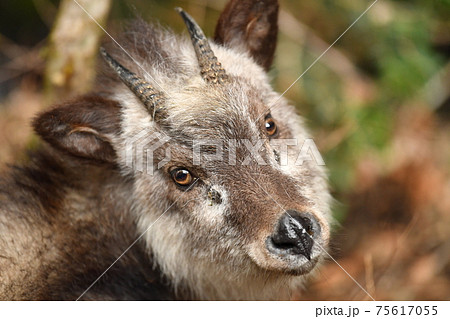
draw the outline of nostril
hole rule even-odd
[[[314,225],[311,219],[304,217],[299,217],[295,219],[300,223],[300,224],[302,228],[302,234],[308,235],[312,237],[313,237],[315,233],[314,230]]]
[[[270,238],[270,243],[269,247],[274,252],[280,255],[304,255],[309,261],[311,257],[312,247],[314,243],[313,237],[321,230],[313,217],[308,214],[296,212],[298,211],[289,210],[280,218],[275,233]]]

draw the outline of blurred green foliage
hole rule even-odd
[[[319,63],[313,66],[286,96],[294,101],[314,131],[319,131],[325,139],[336,132],[344,131],[338,142],[333,143],[333,147],[324,149],[323,153],[330,173],[331,185],[338,200],[343,200],[346,194],[355,190],[355,166],[363,156],[372,156],[382,161],[388,150],[394,129],[396,110],[400,107],[412,102],[422,101],[427,106],[423,91],[427,83],[448,61],[448,38],[444,30],[450,31],[450,1],[415,1],[378,1],[333,47],[349,58],[352,64],[368,79],[373,90],[369,97],[354,99],[344,91],[350,89],[351,93],[353,83],[343,74],[337,74],[323,62],[329,57],[325,54]],[[297,1],[282,1],[282,7],[312,29],[314,34],[331,44],[373,1]],[[319,55],[307,45],[296,50],[278,51],[277,68],[275,86],[282,92],[288,83],[294,79],[292,75],[302,73],[314,60]],[[344,216],[342,205],[338,205],[336,213]],[[283,61],[293,61],[297,59],[301,60],[290,65]],[[291,41],[281,35],[280,42]],[[290,77],[288,81],[283,80],[285,76]],[[443,42],[447,46],[439,47]]]

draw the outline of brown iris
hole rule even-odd
[[[192,175],[188,170],[182,168],[178,168],[171,171],[171,175],[176,184],[183,187],[189,186],[193,181],[194,179]]]
[[[277,132],[277,127],[275,122],[271,117],[267,117],[265,121],[265,127],[268,135],[270,136],[274,136]]]

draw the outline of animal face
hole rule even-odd
[[[208,41],[195,23],[185,12],[180,10],[190,33],[191,39],[137,21],[117,40],[134,59],[109,42],[105,46],[103,62],[93,97],[85,97],[45,113],[35,121],[36,131],[56,148],[72,155],[114,167],[135,181],[130,197],[133,202],[132,216],[137,220],[139,234],[143,233],[148,250],[157,264],[179,289],[196,286],[194,294],[201,297],[218,298],[232,298],[237,286],[246,287],[248,298],[268,298],[273,291],[266,288],[289,285],[296,276],[309,273],[322,258],[329,239],[329,194],[323,169],[314,161],[297,162],[304,143],[309,137],[300,118],[289,103],[271,88],[266,73],[273,59],[277,30],[277,2],[268,1],[231,1],[221,15],[216,31],[214,42]]]

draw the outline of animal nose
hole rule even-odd
[[[316,219],[308,213],[301,213],[294,210],[288,210],[283,214],[278,223],[276,231],[269,238],[268,247],[271,252],[280,256],[293,255],[303,255],[309,260],[311,259],[311,255],[314,239],[320,234],[320,226]]]

